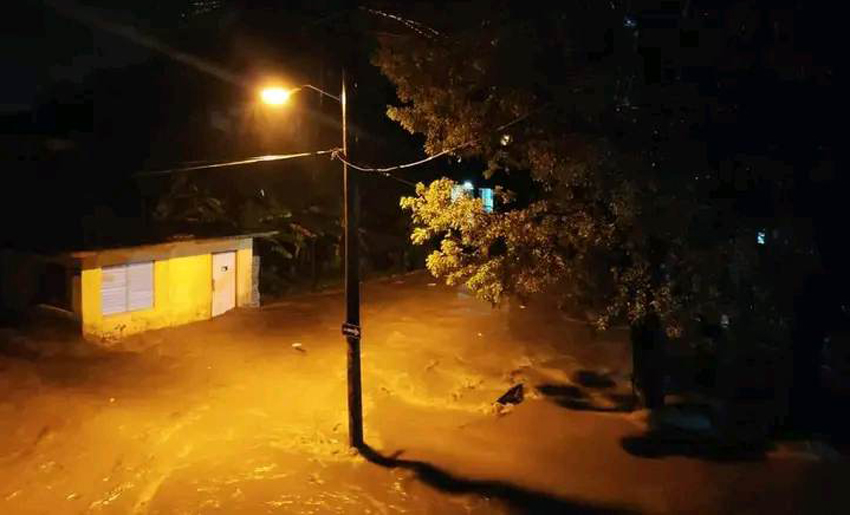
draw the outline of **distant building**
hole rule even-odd
[[[484,209],[485,212],[490,213],[494,212],[495,203],[494,188],[479,188],[479,195],[482,200]]]

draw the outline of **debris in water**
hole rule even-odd
[[[493,410],[497,416],[503,416],[508,414],[514,410],[515,404],[507,404],[507,405],[499,403],[493,403]]]
[[[512,387],[495,402],[502,405],[513,404],[517,404],[523,401],[524,395],[524,388],[522,382]]]
[[[81,496],[77,493],[71,493],[65,498],[70,501],[78,499]]]
[[[300,342],[296,342],[292,344],[292,348],[298,351],[302,352],[306,352],[306,350],[305,350]]]
[[[256,467],[254,470],[254,474],[257,475],[262,476],[262,475],[275,469],[277,465],[273,463],[268,465]]]
[[[435,282],[431,282],[433,283],[428,283],[428,286],[431,287],[435,286],[438,284]]]
[[[438,359],[434,359],[425,367],[425,371],[429,371],[436,367],[439,363],[439,361]]]

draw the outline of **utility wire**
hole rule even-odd
[[[369,13],[386,18],[401,24],[422,36],[430,39],[441,36],[440,32],[430,27],[419,22],[399,15],[361,6],[360,9]]]
[[[348,161],[343,157],[341,151],[335,151],[332,155],[332,157],[340,160],[353,169],[363,172],[377,173],[382,174],[389,175],[388,172],[396,170],[414,167],[423,164],[460,148],[462,147],[460,146],[445,150],[439,153],[417,161],[383,168],[375,168],[358,165]]]
[[[380,168],[362,166],[349,162],[342,155],[341,149],[332,152],[332,157],[340,160],[353,169],[363,172],[368,172],[379,173],[389,175],[388,172],[418,166],[463,148],[473,144],[483,138],[483,136],[468,141],[459,145],[446,149],[431,156],[412,162]],[[489,132],[499,132],[523,121],[534,114],[547,107],[548,104],[531,111],[505,124],[499,126]]]
[[[137,173],[137,177],[166,175],[176,173],[204,169],[208,169],[285,160],[296,158],[317,156],[330,154],[332,159],[337,159],[353,169],[363,172],[380,174],[404,184],[415,187],[416,184],[391,174],[389,172],[418,166],[460,149],[479,141],[483,137],[478,137],[425,158],[412,162],[380,168],[362,166],[349,161],[343,156],[342,149],[338,148],[318,151],[283,155],[269,155],[228,162],[198,165]],[[523,121],[548,106],[544,105],[495,128],[492,132],[499,132]]]
[[[378,174],[404,184],[415,187],[416,183],[401,178],[384,171],[377,169],[370,169],[358,166],[352,163],[342,156],[341,149],[332,153],[332,158],[337,159],[349,167],[359,171]]]
[[[342,149],[333,149],[282,155],[268,155],[255,157],[242,160],[191,166],[152,171],[141,172],[134,175],[138,177],[145,176],[155,176],[195,170],[217,168],[243,165],[257,163],[279,161],[304,157],[308,157],[331,154],[332,155]]]

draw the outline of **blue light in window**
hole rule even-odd
[[[491,188],[479,188],[480,197],[482,200],[484,211],[488,213],[492,213],[494,209],[494,190]]]
[[[764,231],[758,231],[756,236],[756,240],[758,245],[765,245],[766,243],[766,232]]]

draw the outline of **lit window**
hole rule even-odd
[[[101,311],[103,315],[107,315],[153,308],[153,262],[144,262],[115,266],[103,267],[102,272],[101,295]]]
[[[488,213],[492,213],[494,209],[494,190],[491,188],[480,188],[479,190],[483,205],[484,211]]]
[[[764,231],[758,231],[756,236],[757,244],[761,245],[765,245],[766,243],[766,232]]]

